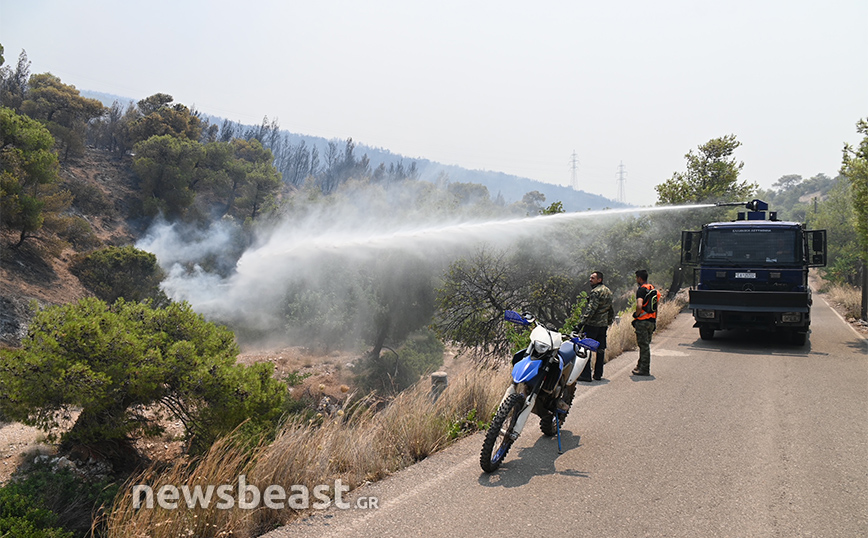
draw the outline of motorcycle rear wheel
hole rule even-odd
[[[516,393],[509,396],[499,408],[487,432],[480,455],[480,464],[483,471],[490,473],[498,469],[506,456],[514,441],[513,434],[513,428],[524,406],[525,395]]]

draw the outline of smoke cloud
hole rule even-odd
[[[204,229],[191,229],[179,224],[156,222],[135,246],[155,254],[168,276],[162,284],[164,292],[173,300],[189,302],[195,310],[209,318],[235,327],[246,326],[279,333],[286,331],[285,310],[288,290],[318,292],[328,288],[341,291],[341,269],[367,269],[377,266],[377,260],[389,259],[388,278],[394,279],[403,260],[414,260],[406,266],[424,279],[437,278],[453,259],[469,254],[481,243],[502,247],[524,240],[532,242],[544,241],[549,231],[586,219],[599,219],[604,215],[621,215],[662,209],[656,208],[557,214],[548,216],[503,218],[504,208],[456,207],[443,193],[426,186],[387,189],[362,184],[350,185],[337,195],[290,202],[280,217],[250,241],[241,227],[229,222],[219,221]]]

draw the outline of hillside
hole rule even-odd
[[[48,225],[35,237],[24,242],[20,248],[9,248],[17,240],[10,235],[1,238],[3,244],[0,256],[0,345],[16,346],[26,331],[26,322],[32,312],[31,301],[43,306],[71,302],[89,294],[67,268],[77,252],[83,252],[100,245],[121,245],[133,243],[144,230],[135,230],[135,224],[129,221],[131,201],[138,197],[130,156],[121,157],[89,146],[82,157],[69,159],[61,163],[60,177],[63,187],[72,193],[75,202],[66,215],[87,220],[97,240],[71,246],[50,233]],[[567,212],[615,207],[622,205],[597,195],[497,172],[468,170],[455,166],[445,166],[429,160],[420,159],[412,161],[419,180],[435,182],[447,177],[449,182],[481,184],[486,187],[491,198],[510,204],[535,190],[545,195],[545,204],[560,201]],[[371,168],[410,161],[387,150],[358,145],[357,153],[368,157]],[[321,138],[303,136],[281,131],[285,142],[324,148],[335,143]],[[124,98],[84,91],[104,102],[124,102]],[[222,118],[208,117],[212,126],[221,125]],[[249,126],[234,126],[239,132],[257,128]]]
[[[487,188],[492,199],[500,197],[508,204],[520,201],[527,192],[537,191],[543,193],[548,204],[559,200],[567,212],[627,207],[627,205],[593,193],[496,171],[484,170],[473,170],[454,165],[447,165],[418,156],[411,157],[394,153],[386,149],[369,146],[358,140],[355,153],[367,156],[372,170],[381,165],[388,166],[415,163],[420,180],[436,183],[445,173],[451,182],[482,184]],[[344,145],[344,141],[330,140],[322,137],[300,134],[281,129],[279,133],[284,146],[315,148],[322,157],[328,154],[330,144]],[[233,124],[224,118],[201,113],[196,114],[213,125],[222,127],[228,123],[240,133],[272,129],[275,125],[266,125],[265,120],[262,126]],[[82,95],[101,101],[105,106],[110,107],[117,101],[123,108],[134,99],[95,91],[81,90]]]
[[[90,294],[70,272],[68,267],[76,251],[73,247],[64,245],[56,258],[49,253],[56,246],[56,238],[42,230],[38,237],[26,240],[20,248],[9,248],[9,244],[15,241],[9,234],[0,238],[0,330],[0,345],[17,346],[24,335],[31,310],[30,305],[33,301],[42,306],[68,303]],[[119,160],[102,151],[88,149],[83,157],[62,163],[59,176],[64,188],[69,190],[77,197],[69,211],[88,221],[97,237],[104,245],[130,244],[135,238],[133,227],[121,216],[128,215],[127,205],[132,198],[134,177],[129,165],[129,158]]]

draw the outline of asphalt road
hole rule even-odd
[[[542,437],[533,418],[496,474],[483,474],[477,462],[483,434],[477,434],[436,455],[381,482],[354,490],[349,499],[376,498],[378,509],[333,508],[267,534],[267,538],[304,537],[472,536],[717,537],[868,537],[868,342],[851,328],[819,297],[813,309],[813,331],[806,347],[795,347],[766,335],[726,333],[709,342],[701,341],[688,313],[682,313],[668,330],[654,335],[650,378],[630,376],[638,354],[630,352],[607,364],[604,381],[581,385],[562,434],[563,454],[557,455],[557,440]]]

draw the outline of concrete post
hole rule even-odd
[[[434,402],[439,398],[440,394],[444,391],[448,384],[448,377],[446,372],[438,371],[431,374],[431,380],[432,384],[431,391],[431,396]]]

